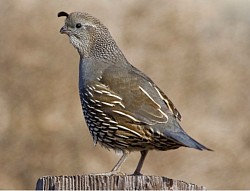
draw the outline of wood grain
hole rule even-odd
[[[156,176],[141,176],[119,175],[112,175],[108,176],[104,175],[76,175],[72,176],[45,176],[38,179],[36,187],[36,190],[206,190],[206,188],[202,186],[198,186],[191,183],[187,183],[183,181],[170,179],[166,177]]]

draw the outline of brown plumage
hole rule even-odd
[[[131,151],[141,151],[141,157],[134,174],[139,175],[143,164],[148,151],[153,149],[165,151],[182,147],[188,147],[200,150],[210,150],[196,141],[186,134],[179,124],[181,119],[181,115],[170,100],[155,84],[151,79],[130,64],[126,59],[111,36],[107,28],[97,19],[86,13],[76,12],[69,14],[61,11],[58,16],[66,16],[65,25],[61,28],[60,32],[68,35],[71,43],[76,48],[80,55],[79,74],[79,92],[84,115],[95,144],[99,143],[106,148],[124,152],[123,155],[110,173],[116,173]]]

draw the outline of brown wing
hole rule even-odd
[[[171,110],[176,118],[180,121],[181,121],[181,115],[180,113],[169,98],[163,93],[165,92],[160,91],[162,90],[157,87],[155,87],[155,88],[159,94],[166,104],[169,110]]]
[[[95,91],[100,93],[96,98],[106,103],[113,103],[109,106],[104,111],[112,116],[122,116],[127,118],[130,123],[142,123],[152,125],[159,123],[168,123],[168,115],[174,115],[178,119],[180,119],[180,114],[165,94],[150,81],[142,76],[126,68],[113,66],[104,70],[104,71],[99,79],[99,85],[95,86]]]

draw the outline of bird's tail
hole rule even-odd
[[[214,151],[210,149],[201,144],[188,135],[181,127],[180,125],[175,119],[169,118],[168,126],[167,128],[165,127],[163,131],[162,131],[164,135],[172,139],[172,140],[177,142],[182,145],[186,147],[193,148],[199,150],[203,150]]]
[[[187,140],[185,146],[196,149],[201,150],[205,150],[212,151],[214,150],[210,149],[203,145],[198,142],[191,137],[185,133],[187,138],[186,138],[188,141]]]
[[[170,138],[178,142],[184,146],[191,148],[193,148],[199,150],[203,150],[214,151],[210,149],[201,144],[192,138],[186,133],[183,130],[178,132],[171,132],[167,130],[163,132],[165,133],[164,134],[168,137],[172,137]]]

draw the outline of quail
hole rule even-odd
[[[66,17],[64,26],[60,29],[60,33],[68,35],[70,42],[78,52],[80,56],[79,69],[79,91],[80,99],[86,123],[92,136],[95,145],[98,143],[105,148],[117,151],[122,152],[122,156],[110,173],[113,174],[118,173],[122,164],[132,151],[140,151],[141,156],[133,175],[141,175],[141,170],[146,156],[149,150],[159,150],[163,151],[186,147],[202,150],[210,150],[189,136],[181,127],[179,123],[181,116],[179,112],[172,102],[154,82],[147,76],[129,63],[121,51],[112,37],[108,29],[96,18],[87,13],[78,12],[68,13],[62,11],[58,13],[58,17],[64,16]]]

